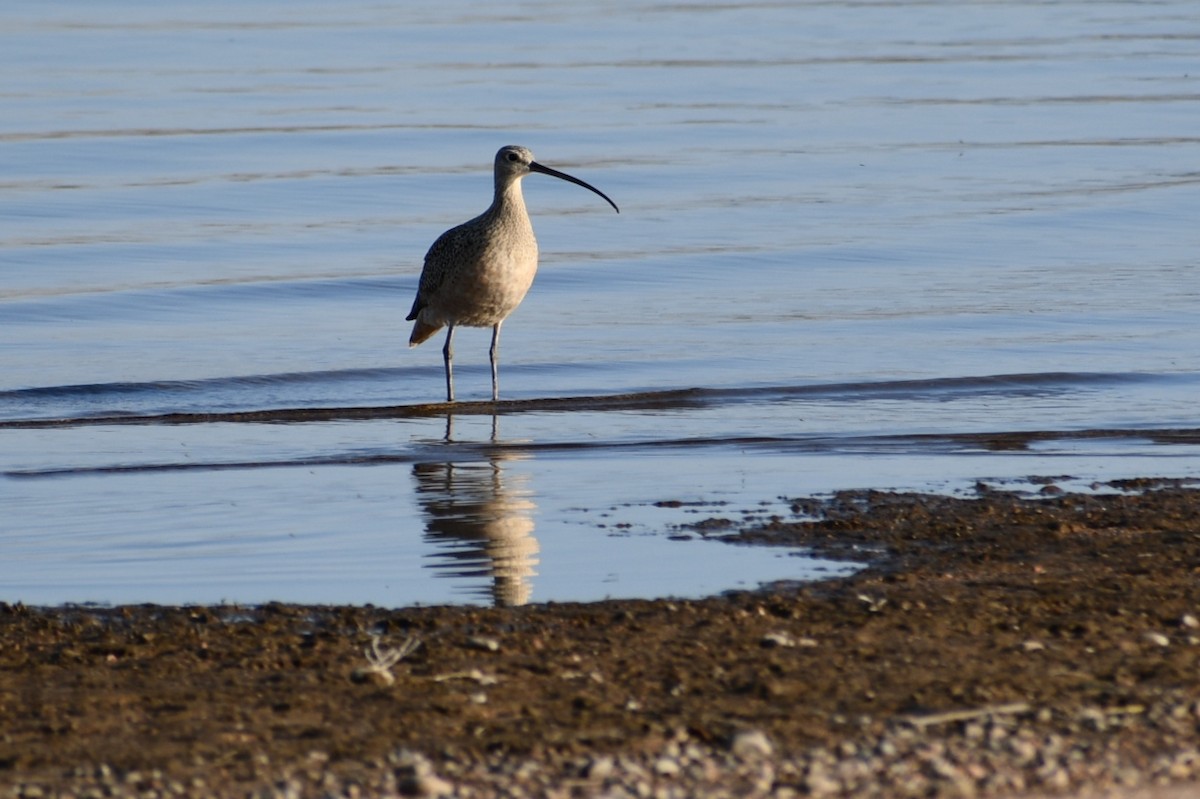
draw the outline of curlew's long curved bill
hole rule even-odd
[[[584,181],[536,162],[530,162],[529,167],[530,171],[541,173],[567,181],[583,187],[597,194],[609,203],[618,214],[620,210],[615,203],[605,194],[593,186]]]

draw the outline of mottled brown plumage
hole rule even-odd
[[[501,324],[523,300],[537,272],[538,248],[521,192],[521,180],[533,171],[570,181],[593,191],[619,210],[609,197],[583,181],[534,162],[530,149],[510,145],[499,149],[494,162],[494,200],[483,214],[440,235],[426,255],[416,297],[407,319],[415,322],[410,338],[410,347],[424,342],[443,327],[449,328],[443,350],[448,402],[454,402],[452,367],[452,339],[455,326],[493,327],[490,355],[493,401],[498,400],[498,343]]]

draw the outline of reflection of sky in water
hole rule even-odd
[[[697,514],[656,501],[727,502],[711,511],[734,519],[787,509],[778,498],[859,486],[959,490],[977,480],[1068,474],[1067,487],[1130,475],[1197,475],[1196,446],[1135,437],[1049,439],[1011,453],[912,436],[993,431],[1200,428],[1195,401],[1200,365],[1196,143],[1187,76],[1198,74],[1192,4],[1011,3],[626,5],[621,13],[587,5],[413,6],[222,3],[178,9],[135,3],[73,6],[68,19],[46,3],[0,9],[0,66],[10,78],[0,136],[7,157],[1,183],[0,420],[317,407],[412,405],[441,397],[440,344],[406,350],[406,313],[424,252],[439,232],[481,211],[489,199],[491,154],[508,142],[531,145],[540,160],[592,182],[622,206],[618,217],[565,183],[531,176],[524,189],[544,258],[531,295],[505,327],[502,391],[515,399],[715,388],[696,402],[503,414],[497,451],[489,417],[461,416],[448,443],[443,419],[0,429],[0,472],[71,471],[58,477],[0,477],[0,600],[451,602],[705,593],[808,573],[802,557],[711,542],[666,539]],[[466,400],[488,396],[487,330],[456,334],[456,388]]]

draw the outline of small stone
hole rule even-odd
[[[1195,751],[1183,752],[1172,758],[1167,770],[1167,775],[1174,780],[1183,780],[1191,778],[1195,772],[1197,755]]]
[[[797,642],[792,636],[785,632],[771,632],[763,636],[760,640],[760,645],[766,648],[773,648],[777,647],[784,648],[789,648],[797,646]]]
[[[495,639],[487,637],[477,636],[473,636],[468,638],[466,643],[469,647],[483,651],[496,652],[500,650],[500,643]]]
[[[1081,725],[1086,729],[1099,732],[1106,730],[1109,727],[1107,718],[1103,712],[1094,708],[1085,708],[1079,712],[1078,719]]]
[[[401,793],[408,796],[427,797],[440,797],[450,795],[454,789],[453,785],[436,774],[428,760],[420,754],[402,749],[390,758],[396,767],[397,787]]]
[[[1144,638],[1153,645],[1161,647],[1168,647],[1170,644],[1170,640],[1167,636],[1157,632],[1150,631],[1144,634]]]
[[[600,781],[604,780],[613,774],[614,768],[614,762],[612,758],[608,756],[599,756],[594,758],[586,765],[585,774],[588,779]]]
[[[1200,629],[1200,620],[1195,615],[1189,614],[1185,614],[1180,618],[1180,623],[1184,628],[1193,630]]]
[[[810,795],[816,797],[831,796],[841,792],[841,786],[840,782],[828,775],[823,768],[815,767],[811,768],[804,781],[804,785]]]
[[[388,670],[372,667],[360,667],[354,669],[351,673],[350,678],[353,683],[358,684],[370,683],[380,687],[392,686],[395,682],[395,678]]]
[[[664,777],[675,777],[680,771],[680,764],[675,760],[668,757],[661,757],[654,763],[654,769],[657,774]]]
[[[1039,774],[1042,780],[1042,784],[1051,789],[1060,791],[1064,790],[1070,786],[1070,778],[1068,772],[1063,768],[1055,766],[1041,770]]]
[[[1024,651],[1031,652],[1041,651],[1046,649],[1046,645],[1039,641],[1031,639],[1023,642],[1021,646]]]
[[[762,731],[754,729],[740,731],[734,734],[731,740],[730,747],[732,753],[740,758],[763,757],[770,757],[773,753],[773,746],[770,740]]]
[[[451,795],[454,791],[454,785],[435,774],[429,774],[416,781],[414,786],[417,791],[414,795],[422,797],[442,797]]]
[[[1037,759],[1039,753],[1035,744],[1027,740],[1016,738],[1008,740],[1008,746],[1014,757],[1017,764],[1022,766],[1033,762]]]

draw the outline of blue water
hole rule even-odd
[[[0,19],[0,602],[515,602],[697,594],[845,571],[797,552],[736,547],[685,533],[700,514],[752,521],[789,512],[783,498],[857,487],[960,491],[983,479],[1019,486],[1031,476],[1054,475],[1065,488],[1129,476],[1200,477],[1200,448],[1155,432],[1200,429],[1200,279],[1195,270],[1200,244],[1200,11],[1190,2],[678,4],[349,4],[221,2],[189,7],[127,2],[5,3]],[[543,257],[535,288],[503,328],[500,414],[470,403],[452,418],[418,409],[443,397],[440,339],[408,351],[406,315],[425,251],[441,231],[480,212],[490,200],[492,154],[508,142],[531,146],[540,161],[592,182],[621,205],[619,216],[588,191],[538,175],[524,183]],[[468,403],[489,398],[488,330],[456,333],[457,391]],[[1049,431],[1025,450],[991,452],[968,433]]]

